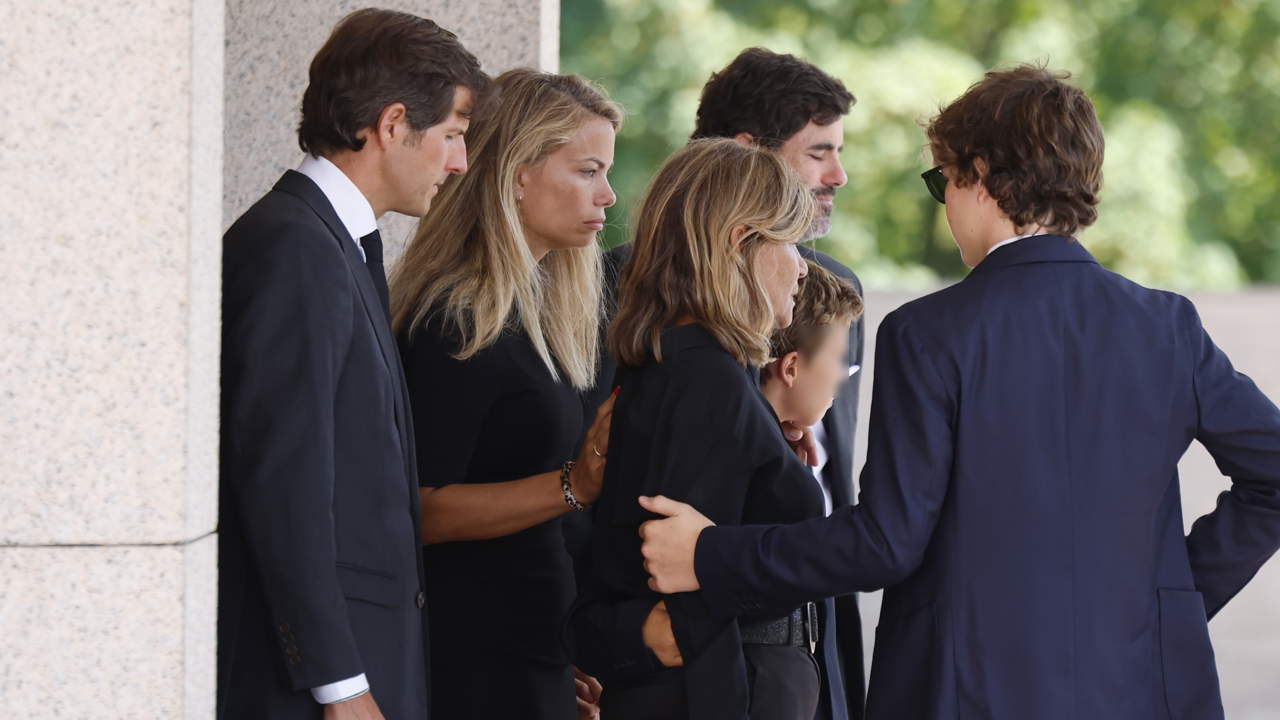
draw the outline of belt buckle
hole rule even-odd
[[[812,602],[807,602],[804,607],[805,618],[805,631],[809,649],[811,654],[816,654],[818,617],[817,616],[816,604]]]

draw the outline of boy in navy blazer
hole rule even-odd
[[[885,318],[878,333],[868,456],[858,505],[806,523],[771,527],[715,527],[690,508],[662,497],[640,500],[649,509],[670,517],[643,525],[645,561],[657,590],[701,592],[708,604],[730,613],[886,587],[867,703],[870,718],[1222,718],[1223,712],[1207,623],[1280,546],[1280,411],[1213,345],[1190,301],[1173,293],[1147,289],[1101,267],[1073,235],[1096,220],[1104,140],[1092,104],[1083,93],[1040,67],[992,72],[931,121],[927,131],[936,167],[923,174],[928,190],[940,201],[970,274],[961,283],[905,305]],[[1203,443],[1232,484],[1184,536],[1176,464],[1193,439]]]

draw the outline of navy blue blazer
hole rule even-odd
[[[328,200],[310,178],[290,170],[226,232],[223,245],[223,300],[217,717],[316,719],[323,713],[309,689],[364,673],[376,702],[387,718],[425,718],[428,707],[419,495],[412,422],[399,353],[367,266]]]
[[[998,249],[959,284],[902,306],[885,319],[878,332],[868,459],[857,506],[791,526],[707,528],[697,544],[696,566],[706,602],[729,613],[885,586],[867,705],[868,718],[1117,718],[1221,718],[1223,711],[1206,621],[1234,596],[1280,546],[1280,412],[1212,343],[1190,301],[1175,294],[1146,289],[1104,269],[1072,238],[1038,235]],[[1232,482],[1212,513],[1199,518],[1184,537],[1176,464],[1193,439],[1202,442]]]

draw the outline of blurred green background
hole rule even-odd
[[[850,184],[838,193],[833,230],[818,246],[855,269],[868,287],[923,288],[964,274],[939,205],[929,198],[918,174],[929,167],[921,124],[993,66],[1040,61],[1067,72],[1095,101],[1108,138],[1100,220],[1080,237],[1107,266],[1145,284],[1187,290],[1225,290],[1280,281],[1280,0],[1084,0],[1068,4],[1025,0],[735,0],[561,0],[561,69],[597,80],[628,111],[611,176],[620,199],[604,237],[607,246],[625,241],[630,208],[661,161],[688,139],[702,83],[746,46],[758,45],[804,57],[842,80],[858,100],[846,121],[845,163]]]

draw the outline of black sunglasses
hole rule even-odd
[[[921,176],[933,198],[940,203],[945,204],[945,191],[948,181],[942,170],[942,166],[937,166],[921,174]]]

